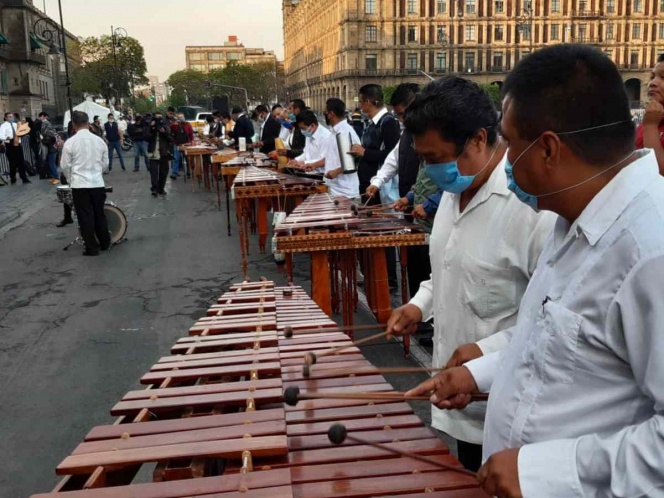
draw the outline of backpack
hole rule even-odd
[[[56,144],[56,135],[55,131],[51,128],[47,128],[45,134],[41,135],[41,143],[45,146],[51,146]]]
[[[177,131],[174,138],[177,145],[183,145],[189,142],[189,139],[184,127],[181,123],[178,127]]]

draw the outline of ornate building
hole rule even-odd
[[[630,97],[636,107],[645,96],[645,88],[657,56],[664,51],[664,0],[312,0],[283,0],[286,81],[290,98],[302,98],[315,109],[321,109],[327,97],[338,96],[352,104],[361,85],[368,83],[393,85],[406,81],[425,82],[429,80],[422,72],[435,76],[452,73],[461,74],[478,82],[501,84],[509,70],[525,55],[544,46],[563,42],[592,44],[604,51],[620,68]]]

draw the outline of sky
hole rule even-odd
[[[229,35],[236,35],[246,47],[273,50],[279,59],[283,61],[282,0],[115,0],[109,3],[98,0],[62,0],[64,27],[76,36],[98,36],[111,33],[111,26],[123,28],[143,45],[149,74],[158,76],[162,82],[172,73],[185,67],[185,45],[222,45]],[[45,5],[47,15],[59,21],[58,0],[33,0],[35,6],[43,10]],[[93,4],[99,8],[92,8]]]

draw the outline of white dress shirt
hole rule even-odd
[[[340,133],[350,134],[351,140],[352,145],[361,145],[361,140],[354,128],[350,125],[346,119],[342,119],[341,121],[332,127],[332,131],[337,134]]]
[[[325,155],[325,172],[333,171],[342,167],[336,137],[337,133],[350,133],[353,144],[359,143],[359,138],[351,126],[344,120],[332,128],[333,131],[326,140],[327,142],[327,151]],[[333,197],[342,196],[352,199],[359,198],[360,194],[359,189],[359,180],[357,172],[351,173],[343,173],[339,175],[334,179],[325,178],[325,183]]]
[[[505,334],[496,334],[515,323],[521,297],[527,286],[545,241],[551,232],[556,217],[551,213],[538,214],[518,200],[507,188],[507,181],[504,169],[505,156],[464,210],[460,213],[460,195],[445,192],[435,217],[430,240],[431,280],[422,283],[411,303],[420,308],[425,319],[434,313],[434,351],[432,367],[442,368],[459,345],[476,342],[485,354],[503,348],[509,339]],[[486,403],[472,403],[466,410],[446,411],[432,407],[432,426],[458,439],[481,445]]]
[[[370,184],[380,189],[398,175],[399,158],[400,142],[397,142],[395,147],[388,155],[385,161],[375,176],[371,179]]]
[[[104,187],[103,173],[108,167],[108,148],[103,139],[93,134],[88,129],[82,129],[66,141],[62,150],[61,167],[66,178],[71,188],[97,188]]]
[[[328,146],[328,142],[326,139],[330,137],[331,132],[327,129],[319,124],[316,130],[311,138],[306,138],[304,152],[296,158],[297,161],[301,161],[307,164],[314,163],[324,158],[327,152]],[[322,171],[322,167],[318,169]]]
[[[384,115],[388,113],[387,109],[384,107],[372,118],[372,122],[377,126],[380,120]]]
[[[15,135],[17,128],[17,123],[11,123],[8,121],[4,121],[0,127],[0,141],[3,142],[9,141],[13,139]]]
[[[560,217],[523,299],[511,341],[505,349],[467,364],[481,391],[491,389],[485,429],[484,458],[502,449],[521,447],[517,464],[523,497],[664,497],[664,229],[664,179],[660,175],[653,150],[638,151],[637,160],[623,169],[598,193],[572,225]]]
[[[281,126],[279,137],[283,143],[287,150],[290,149],[289,138],[292,132],[283,126]]]

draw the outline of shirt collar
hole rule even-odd
[[[319,124],[317,128],[312,137],[312,139],[317,140],[324,138],[324,134],[325,134],[323,130],[324,130],[323,126]]]
[[[382,117],[388,112],[386,108],[384,107],[372,118],[372,122],[376,125],[378,125],[379,122]]]
[[[348,124],[344,121],[346,120],[342,120],[331,128],[334,130],[332,131],[336,132],[340,132],[344,126],[344,124]]]
[[[561,218],[557,221],[555,233],[557,238],[561,243],[555,245],[562,246],[561,236],[565,238],[573,233],[577,235],[583,233],[591,246],[594,246],[613,225],[629,205],[647,186],[656,181],[659,176],[659,170],[654,151],[647,149],[634,152],[637,159],[623,169],[594,197],[571,227],[567,221]]]

